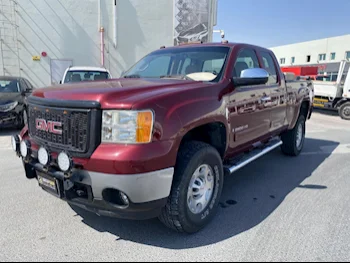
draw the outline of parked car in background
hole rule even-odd
[[[63,79],[60,83],[62,84],[79,82],[92,81],[111,79],[112,77],[110,73],[107,69],[98,67],[71,67],[66,69],[66,71],[63,77]]]
[[[21,77],[12,77],[4,76],[0,78],[0,128],[23,128],[26,123],[27,119],[26,104],[26,98],[31,94],[34,89],[33,85],[26,79]]]

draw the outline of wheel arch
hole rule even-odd
[[[219,122],[210,122],[199,125],[189,130],[183,135],[179,144],[179,148],[183,146],[183,144],[189,141],[200,141],[208,144],[214,147],[219,153],[222,159],[224,158],[228,145],[228,134],[226,126],[223,122],[217,121]]]

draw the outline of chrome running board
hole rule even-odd
[[[283,144],[283,142],[279,139],[281,138],[275,138],[261,148],[257,148],[246,154],[240,159],[236,162],[235,162],[233,166],[225,166],[225,168],[229,174],[231,174],[242,168],[252,162],[272,151]]]

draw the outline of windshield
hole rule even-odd
[[[179,79],[191,79],[197,81],[219,81],[223,73],[224,66],[229,53],[230,47],[204,47],[196,48],[190,47],[192,48],[180,48],[159,50],[148,55],[141,60],[121,77],[148,78],[174,78],[179,77]]]
[[[68,71],[64,81],[65,83],[74,82],[90,81],[105,80],[110,78],[108,72],[92,71]]]
[[[1,80],[0,78],[0,93],[19,93],[20,91],[18,80]]]

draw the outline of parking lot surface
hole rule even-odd
[[[294,158],[284,156],[279,149],[256,161],[226,179],[220,210],[216,218],[205,230],[192,236],[177,234],[165,228],[158,220],[142,221],[127,221],[110,218],[99,217],[72,207],[41,190],[35,180],[26,180],[20,161],[11,150],[10,131],[0,132],[0,260],[25,261],[204,261],[350,261],[350,123],[342,120],[334,114],[323,112],[316,112],[307,124],[307,138],[305,147],[301,156]]]

